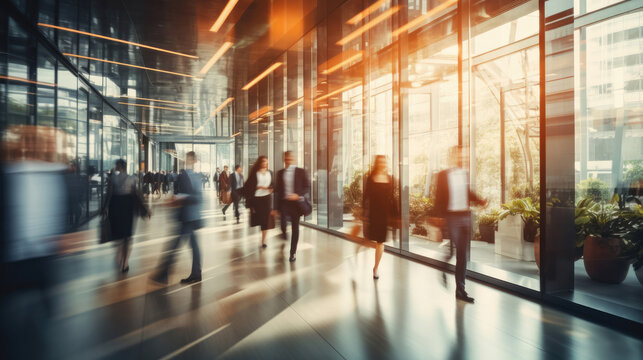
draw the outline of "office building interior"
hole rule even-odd
[[[54,251],[48,253],[53,281],[44,293],[28,288],[2,290],[2,358],[319,358],[368,359],[643,358],[643,3],[639,0],[40,0],[3,0],[0,27],[0,130],[3,166],[0,184],[3,194],[2,230],[35,227],[21,218],[54,216],[45,210],[19,212],[12,204],[14,161],[26,158],[33,143],[46,147],[48,161],[63,166],[75,181],[68,189],[77,205]],[[246,177],[258,156],[266,156],[273,176],[283,169],[287,150],[307,175],[311,213],[302,217],[298,260],[288,262],[288,242],[279,239],[279,224],[268,234],[268,248],[260,248],[261,230],[251,226],[251,212],[241,200],[241,222],[223,210],[215,176],[227,166],[232,177],[237,163]],[[176,273],[166,288],[150,283],[148,278],[157,266],[166,242],[175,236],[174,191],[150,193],[144,180],[147,173],[182,173],[192,152],[197,156],[192,172],[203,175],[202,228],[196,231],[203,260],[203,281],[184,286]],[[466,305],[453,297],[455,264],[449,231],[435,219],[438,173],[450,167],[449,152],[456,146],[464,150],[463,164],[471,190],[487,201],[485,207],[472,207],[467,260],[467,288],[477,301]],[[134,178],[152,217],[136,220],[129,274],[114,270],[114,245],[99,243],[102,216],[115,161],[125,159],[125,172]],[[371,278],[372,250],[360,244],[367,236],[361,212],[367,182],[378,154],[386,158],[398,221],[389,225],[379,279]],[[177,256],[176,272],[189,270],[191,251],[186,247]],[[43,175],[37,187],[44,194],[58,191],[55,183]],[[13,262],[8,251],[3,251],[3,265]]]

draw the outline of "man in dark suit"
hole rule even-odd
[[[275,197],[275,209],[280,211],[282,236],[287,240],[286,229],[288,220],[291,221],[292,232],[289,262],[294,262],[299,238],[299,222],[300,218],[303,214],[299,203],[305,201],[305,197],[310,191],[310,182],[305,170],[294,165],[295,160],[291,151],[285,151],[284,158],[285,168],[279,171],[276,176]]]
[[[451,242],[456,245],[456,298],[473,304],[474,299],[467,294],[465,287],[467,252],[469,247],[471,230],[471,219],[470,204],[474,203],[482,206],[486,206],[486,201],[470,190],[468,173],[463,167],[465,163],[463,146],[454,146],[450,151],[451,168],[438,173],[436,190],[435,211],[439,217],[445,218]],[[443,279],[446,285],[446,278],[443,273]]]
[[[237,225],[240,221],[239,204],[240,199],[243,197],[242,193],[244,178],[243,180],[242,169],[238,163],[235,167],[235,171],[229,177],[230,181],[230,185],[231,197],[233,205],[234,213],[236,219]],[[224,215],[230,204],[226,204],[222,210]]]
[[[201,176],[193,170],[196,162],[196,155],[192,150],[186,154],[186,159],[185,163],[186,169],[182,171],[178,178],[178,187],[179,191],[171,205],[178,207],[177,215],[180,226],[180,233],[174,240],[169,243],[169,246],[164,253],[158,270],[150,279],[160,283],[167,284],[169,271],[174,262],[177,251],[184,238],[189,238],[189,242],[192,249],[193,260],[191,273],[188,277],[181,280],[181,283],[193,283],[201,281],[202,277],[201,257],[200,248],[195,233],[202,225],[201,215],[202,203],[202,194],[200,186]]]

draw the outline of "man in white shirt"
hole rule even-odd
[[[275,199],[275,209],[280,212],[282,234],[285,240],[287,237],[286,231],[288,219],[291,223],[292,233],[289,262],[294,262],[299,238],[299,221],[301,216],[304,215],[302,208],[308,204],[305,196],[310,192],[310,184],[305,170],[294,165],[295,160],[292,151],[285,151],[284,158],[285,168],[279,171],[276,176]]]
[[[460,146],[454,146],[450,151],[451,168],[440,172],[437,179],[435,206],[435,211],[439,217],[445,218],[451,242],[456,245],[456,298],[473,304],[474,299],[467,294],[465,287],[467,252],[469,247],[471,230],[471,220],[470,203],[474,203],[482,206],[486,206],[486,201],[478,196],[470,190],[468,172],[462,168],[465,164],[464,157],[464,149]],[[444,282],[447,279],[443,274]]]

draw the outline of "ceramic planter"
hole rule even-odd
[[[629,270],[630,262],[628,258],[622,256],[622,240],[618,238],[604,238],[589,235],[585,241],[583,251],[584,266],[589,277],[594,281],[606,283],[618,284],[624,281]]]
[[[488,243],[494,243],[495,241],[495,225],[493,224],[478,224],[481,240]]]
[[[637,269],[635,269],[635,273],[638,280],[641,285],[643,285],[643,266],[641,266]]]

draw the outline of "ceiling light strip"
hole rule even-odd
[[[219,16],[215,22],[210,29],[211,32],[218,32],[218,31],[221,27],[235,6],[237,4],[238,0],[229,0],[228,2]]]
[[[72,57],[85,59],[102,62],[114,64],[124,66],[147,70],[163,73],[191,78],[195,78],[195,76],[187,74],[180,73],[164,70],[157,69],[141,66],[130,64],[124,63],[108,60],[90,57],[79,55],[67,53],[63,53],[63,55]]]
[[[303,102],[304,98],[302,97],[278,109],[277,111],[282,111],[287,109],[302,102]]]
[[[326,75],[331,73],[341,68],[346,64],[350,63],[351,62],[362,58],[362,53],[360,50],[360,52],[354,55],[334,66],[324,71],[321,73]]]
[[[235,133],[236,134],[231,135],[231,138],[233,138],[241,134],[240,130],[239,132]]]
[[[34,81],[23,78],[16,77],[10,76],[0,75],[0,79],[12,80],[15,81],[45,86],[52,87],[57,87],[57,84],[53,83],[42,82]]]
[[[248,90],[257,83],[273,71],[279,67],[284,64],[281,62],[276,62],[262,73],[242,88],[244,90]]]
[[[369,15],[374,12],[381,7],[384,3],[388,2],[388,0],[379,0],[353,17],[347,21],[347,24],[354,25]]]
[[[210,69],[223,55],[233,44],[232,42],[225,42],[210,59],[201,70],[200,73],[201,75],[205,75]]]
[[[334,95],[338,94],[356,87],[360,85],[361,85],[361,81],[358,81],[336,90],[330,93],[320,97],[315,100],[315,102],[323,101],[324,100],[329,98]]]
[[[214,116],[215,115],[231,102],[234,100],[234,97],[230,97],[227,99],[210,113],[210,118]]]
[[[199,127],[194,133],[194,135],[198,135],[203,129],[203,125]]]
[[[191,110],[180,109],[176,108],[159,106],[155,106],[143,104],[139,104],[123,102],[118,102],[118,104],[121,104],[130,106],[134,106],[150,108],[157,109],[171,110],[181,112],[194,113],[197,111]]]
[[[140,47],[171,54],[191,58],[196,59],[200,58],[197,56],[191,55],[169,50],[164,49],[152,46],[142,44],[119,39],[87,32],[64,27],[48,24],[42,23],[38,23],[38,25],[44,27],[53,28],[59,30],[70,32],[103,39],[121,43]]]
[[[392,32],[392,36],[397,36],[402,33],[426,21],[431,17],[435,15],[453,5],[457,3],[457,0],[447,0],[439,5],[431,9],[424,14],[408,22]]]
[[[180,102],[171,101],[167,100],[155,99],[139,97],[129,96],[125,95],[121,95],[121,98],[125,98],[139,100],[151,101],[165,103],[181,105],[190,106],[196,106],[197,104],[186,103]]]
[[[272,106],[265,106],[260,109],[254,112],[249,115],[249,119],[253,119],[258,118],[272,111]]]
[[[365,24],[337,42],[337,44],[342,46],[351,41],[355,39],[365,32],[376,26],[376,25],[390,17],[401,9],[399,6],[395,6],[379,15],[372,20]]]

